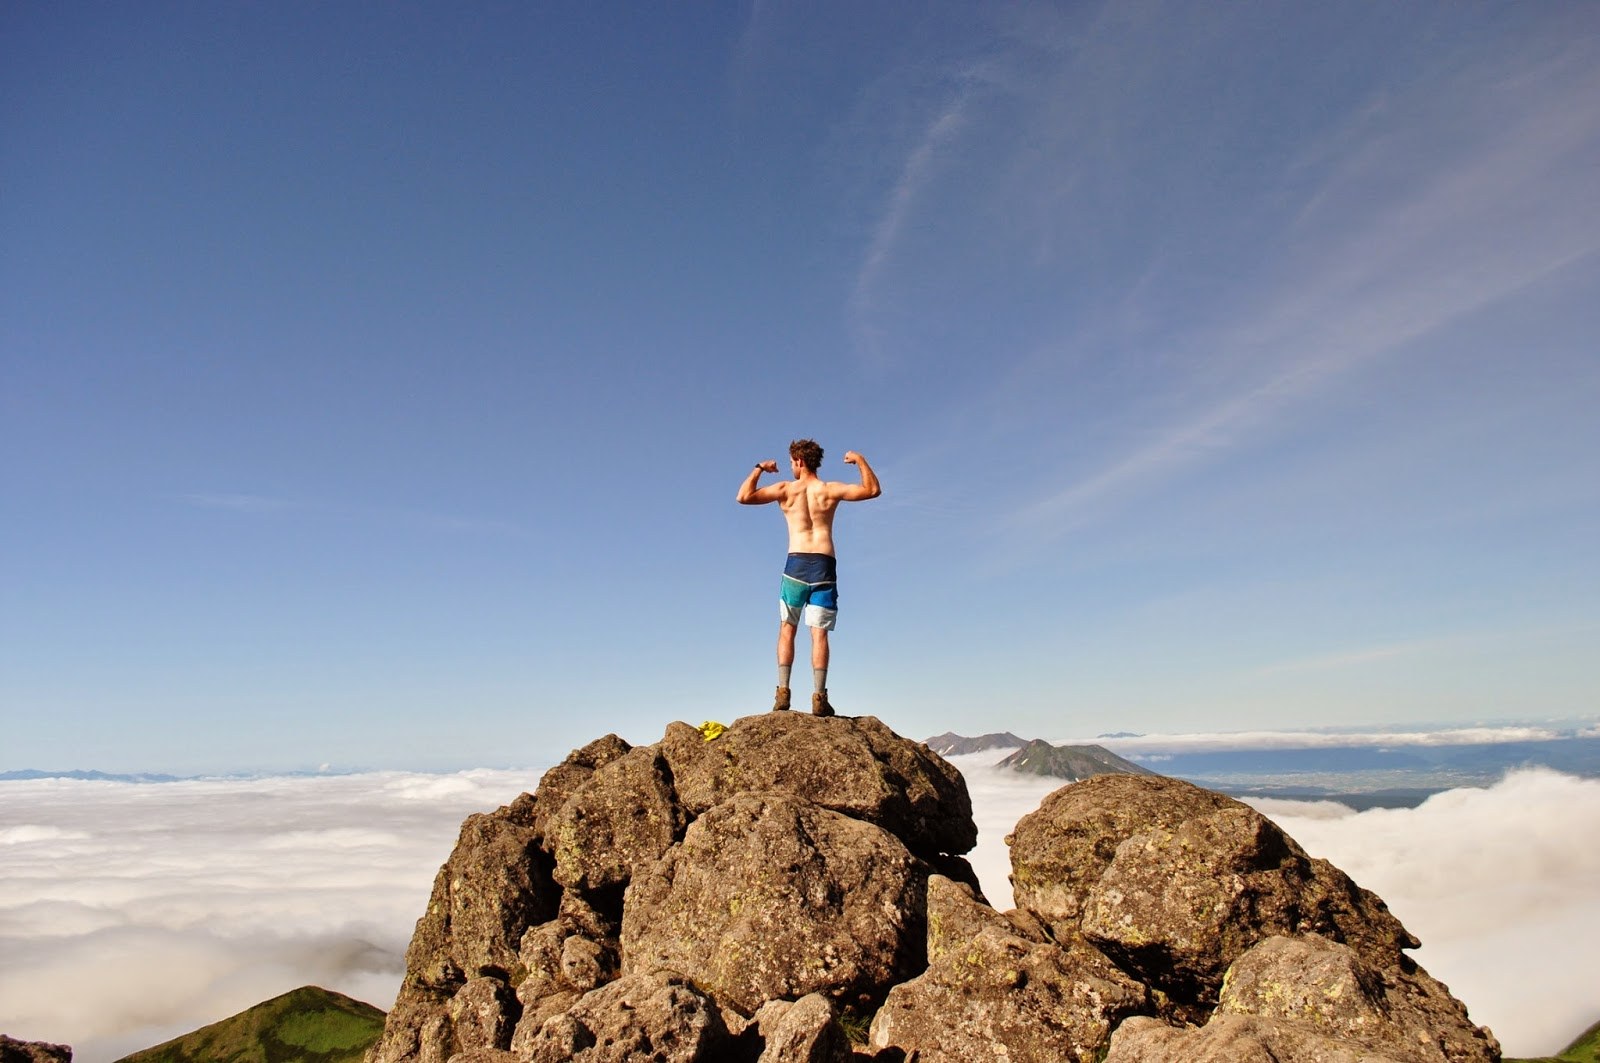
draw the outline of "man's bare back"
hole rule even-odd
[[[846,451],[843,460],[858,467],[862,481],[857,484],[821,480],[816,473],[823,451],[813,440],[799,440],[790,445],[792,480],[758,487],[761,474],[778,472],[776,461],[758,462],[738,489],[736,501],[750,506],[778,502],[788,528],[789,554],[780,589],[780,624],[777,648],[779,680],[773,709],[786,711],[790,706],[789,682],[797,627],[804,622],[811,634],[814,689],[812,712],[829,717],[835,712],[827,697],[826,678],[830,658],[828,634],[838,613],[833,522],[840,502],[872,499],[882,494],[876,475],[861,454]]]
[[[858,465],[863,481],[858,484],[822,480],[798,458],[791,458],[791,470],[795,479],[758,488],[756,484],[762,472],[774,473],[779,470],[775,461],[759,463],[738,491],[737,502],[753,505],[778,502],[786,520],[789,536],[789,552],[835,555],[832,533],[833,521],[840,501],[858,501],[877,497],[881,492],[877,478],[863,457],[852,450],[842,458],[846,463]]]

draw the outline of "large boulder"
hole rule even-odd
[[[1490,1032],[1471,1023],[1464,1006],[1449,994],[1448,989],[1412,963],[1380,969],[1368,964],[1352,949],[1314,934],[1302,937],[1269,937],[1241,956],[1228,971],[1214,1018],[1229,1015],[1245,1015],[1310,1024],[1325,1034],[1362,1042],[1404,1063],[1472,1063],[1497,1057],[1500,1048]]]
[[[479,1047],[482,1039],[475,1032],[464,1045],[455,1034],[455,1017],[468,1014],[476,1030],[486,1022],[481,986],[459,1007],[452,1009],[454,996],[473,980],[487,978],[508,984],[517,968],[521,937],[529,926],[554,916],[560,893],[551,876],[552,862],[540,847],[540,838],[533,825],[534,801],[521,799],[493,813],[472,815],[464,823],[454,850],[436,877],[425,914],[419,920],[406,955],[407,972],[380,1039],[367,1055],[371,1063],[442,1062],[463,1047]],[[507,1010],[509,1024],[516,1021],[514,1010]]]
[[[628,975],[585,995],[564,1012],[549,1019],[521,1046],[517,1056],[528,1063],[633,1063],[644,1059],[661,1063],[689,1063],[720,1058],[732,1040],[717,1006],[687,979],[667,972]]]
[[[524,975],[516,990],[522,1014],[512,1046],[516,1050],[535,1034],[545,1020],[567,1009],[582,996],[617,977],[620,947],[617,938],[621,926],[586,904],[574,890],[563,894],[561,910],[555,919],[528,930],[524,935],[519,956]]]
[[[821,994],[810,994],[794,1002],[770,1001],[758,1011],[751,1024],[758,1033],[762,1049],[755,1063],[848,1063],[852,1056],[849,1040],[839,1021],[839,1014],[833,1002]]]
[[[610,761],[582,780],[547,822],[546,845],[555,855],[554,880],[562,886],[590,892],[625,886],[638,867],[654,863],[682,834],[686,817],[678,801],[667,762],[654,747],[640,747]]]
[[[1168,1000],[1171,1017],[1201,1022],[1214,1006],[1227,967],[1260,939],[1274,935],[1316,933],[1352,946],[1370,963],[1384,968],[1400,962],[1401,950],[1418,944],[1381,901],[1325,861],[1312,859],[1271,821],[1240,802],[1170,778],[1105,774],[1070,786],[1047,797],[1038,810],[1021,820],[1010,837],[1017,902],[1043,919],[1059,939],[1081,935]]]
[[[1401,1059],[1384,1054],[1363,1043],[1331,1036],[1310,1024],[1252,1016],[1218,1015],[1203,1028],[1171,1026],[1154,1018],[1134,1017],[1123,1023],[1114,1034],[1104,1063],[1405,1063]]]
[[[721,1004],[747,1017],[769,999],[794,999],[816,991],[850,1004],[879,1000],[892,984],[919,972],[924,964],[926,868],[888,831],[782,792],[735,795],[696,820],[680,843],[650,870],[637,873],[625,896],[621,941],[624,972],[635,973],[664,969],[687,974]]]
[[[521,1010],[513,991],[503,979],[491,976],[481,976],[470,980],[449,1000],[448,1011],[456,1043],[463,1050],[488,1049],[507,1050]]]
[[[674,725],[660,746],[671,766],[677,793],[691,817],[701,815],[731,797],[744,792],[782,791],[859,820],[873,823],[899,838],[913,853],[924,858],[970,852],[977,839],[965,780],[953,766],[923,745],[900,737],[874,717],[821,718],[798,712],[778,712],[740,719],[712,743],[685,725]]]
[[[633,748],[616,734],[608,734],[570,753],[564,760],[547,771],[540,780],[535,797],[536,802],[531,818],[535,830],[543,838],[551,835],[549,820],[560,811],[572,794],[596,771],[628,753]]]
[[[1001,1058],[1016,1063],[1099,1060],[1114,1028],[1125,1016],[1149,1010],[1148,990],[1079,939],[1060,944],[1050,941],[1035,922],[1022,915],[1003,916],[976,899],[969,887],[935,875],[928,885],[928,971],[893,988],[871,1024],[870,1043],[876,1049],[898,1048],[917,1058],[983,1062]]]

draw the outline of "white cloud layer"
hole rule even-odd
[[[465,814],[493,809],[534,785],[540,772],[474,771],[447,776],[399,773],[143,784],[52,780],[0,783],[0,1029],[14,1036],[73,1043],[80,1063],[100,1063],[203,1025],[296,986],[314,982],[388,1008],[399,985],[405,944]],[[1470,1005],[1475,1020],[1492,1026],[1512,1055],[1552,1052],[1600,1014],[1586,965],[1600,943],[1600,782],[1539,770],[1514,773],[1493,788],[1442,793],[1416,809],[1353,811],[1334,803],[1260,802],[1312,854],[1326,857],[1378,893],[1425,944],[1417,958]],[[1056,783],[995,769],[987,753],[952,758],[968,776],[981,837],[973,858],[990,900],[1004,908],[1011,903],[1004,836]]]
[[[1573,730],[1531,725],[1504,725],[1407,731],[1397,730],[1363,732],[1313,731],[1260,731],[1217,733],[1150,734],[1122,737],[1075,737],[1051,740],[1057,744],[1097,744],[1120,754],[1164,754],[1267,750],[1359,748],[1440,747],[1557,741],[1575,737]],[[1593,737],[1593,730],[1577,732],[1576,737]]]
[[[1541,1056],[1558,1050],[1600,1016],[1600,999],[1592,975],[1592,957],[1600,951],[1600,846],[1600,782],[1536,768],[1512,773],[1492,788],[1445,791],[1413,809],[1378,809],[1357,813],[1337,802],[1251,801],[1315,856],[1326,858],[1380,897],[1423,943],[1415,958],[1468,1005],[1474,1021],[1492,1027],[1509,1055]],[[951,757],[968,779],[981,837],[971,858],[990,902],[1003,909],[1012,905],[1005,833],[1056,787],[1056,782],[993,768],[993,753]]]
[[[79,1063],[100,1063],[184,1033],[300,985],[317,983],[388,1009],[399,986],[406,943],[465,815],[495,808],[534,786],[540,772],[473,771],[448,776],[395,773],[139,784],[58,780],[0,783],[0,1030],[16,1037],[72,1043]]]

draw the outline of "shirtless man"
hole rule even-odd
[[[861,482],[856,484],[820,480],[816,473],[823,456],[822,448],[812,440],[798,440],[789,445],[793,480],[757,487],[761,474],[778,472],[776,461],[758,462],[737,491],[739,504],[756,505],[778,502],[788,524],[789,554],[780,588],[780,626],[777,644],[778,682],[773,710],[790,709],[789,679],[794,658],[796,630],[802,618],[810,630],[814,689],[811,711],[818,716],[832,716],[836,712],[827,699],[826,674],[829,662],[828,632],[835,627],[837,612],[836,564],[832,532],[834,516],[840,501],[859,501],[879,497],[881,491],[877,477],[861,454],[846,451],[843,462],[859,466]]]

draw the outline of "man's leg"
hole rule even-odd
[[[810,627],[811,653],[814,681],[813,714],[829,717],[835,713],[827,698],[826,679],[830,655],[828,629],[820,627]]]
[[[788,709],[790,705],[789,681],[795,654],[796,625],[786,622],[780,622],[777,645],[778,682],[773,709],[775,711]]]

